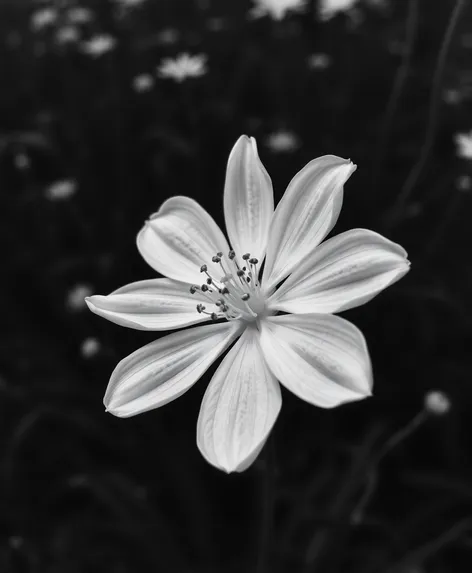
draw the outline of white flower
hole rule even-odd
[[[61,45],[65,44],[78,42],[80,38],[80,33],[79,29],[75,26],[71,25],[66,25],[57,30],[56,36],[55,38],[57,43]]]
[[[39,31],[45,28],[52,25],[57,21],[58,17],[58,12],[53,8],[46,7],[36,11],[32,14],[30,24],[33,31]]]
[[[360,16],[351,10],[355,7],[359,0],[320,0],[319,7],[321,19],[326,20],[330,19],[340,12],[348,12],[355,20]],[[374,7],[381,8],[387,5],[386,0],[368,0],[369,4]]]
[[[67,12],[67,17],[68,21],[74,24],[82,24],[87,23],[93,20],[94,14],[90,9],[83,7],[79,6],[75,6],[70,8]]]
[[[298,148],[300,144],[297,136],[292,132],[285,130],[279,130],[271,134],[266,138],[265,143],[271,150],[272,152],[279,153],[289,152],[294,151]]]
[[[448,397],[444,392],[438,391],[430,391],[425,395],[424,404],[426,411],[432,414],[440,416],[445,414],[449,412],[451,405],[450,401]]]
[[[460,103],[462,98],[462,95],[460,91],[456,89],[446,89],[443,93],[443,99],[445,103],[453,105]]]
[[[66,305],[70,310],[75,311],[79,311],[85,308],[86,304],[86,298],[90,296],[92,292],[91,285],[79,283],[74,286],[67,294]]]
[[[81,344],[80,349],[81,355],[85,358],[92,358],[98,354],[100,350],[101,346],[99,340],[94,337],[85,338]]]
[[[353,7],[359,0],[320,0],[319,7],[320,15],[323,20],[328,20],[335,16],[339,12],[347,11]]]
[[[174,28],[163,28],[157,35],[157,42],[162,45],[170,45],[175,44],[178,40],[180,35],[178,30]]]
[[[308,57],[307,62],[309,68],[313,70],[318,69],[322,70],[328,68],[331,64],[331,59],[329,55],[322,53],[314,53]]]
[[[115,3],[121,7],[122,8],[134,8],[143,5],[146,0],[115,0]]]
[[[144,92],[148,91],[153,88],[154,82],[154,78],[149,74],[141,74],[133,78],[132,85],[135,91],[140,92]]]
[[[344,184],[356,168],[349,160],[329,155],[311,161],[293,178],[274,212],[272,182],[258,156],[255,139],[242,136],[235,144],[228,161],[224,194],[224,211],[227,233],[233,249],[212,217],[196,201],[184,196],[171,197],[146,223],[136,238],[139,251],[152,268],[167,277],[131,283],[106,296],[92,296],[86,300],[91,311],[118,324],[140,330],[159,331],[212,322],[168,335],[141,348],[120,362],[113,372],[103,401],[109,413],[126,418],[162,406],[189,390],[216,359],[232,346],[213,376],[203,398],[197,426],[197,445],[207,461],[225,472],[242,471],[251,464],[263,446],[281,408],[280,383],[307,402],[327,409],[371,395],[372,381],[371,364],[363,335],[352,323],[331,314],[363,304],[409,271],[405,249],[376,233],[362,229],[351,230],[320,243],[333,228],[341,208]],[[263,277],[259,270],[265,258]]]
[[[99,34],[101,35],[96,35],[89,39],[90,40],[82,42],[82,50],[84,53],[93,57],[99,57],[110,51],[114,49],[116,42],[115,38],[107,34]]]
[[[67,199],[74,195],[77,189],[77,181],[69,179],[61,180],[55,182],[48,187],[46,191],[46,197],[52,201],[63,200]]]
[[[14,162],[15,167],[19,170],[25,170],[29,168],[31,164],[30,158],[27,154],[22,152],[17,152],[19,153],[16,153],[13,160]]]
[[[472,159],[472,131],[465,133],[459,133],[455,134],[454,139],[457,146],[457,153],[459,157],[466,159]]]
[[[468,175],[460,175],[456,180],[456,187],[461,191],[470,191],[472,187],[472,180],[470,176]]]
[[[255,5],[250,12],[251,17],[257,18],[265,16],[269,16],[276,20],[281,20],[291,11],[301,11],[306,7],[307,0],[253,0]]]
[[[202,54],[193,56],[187,53],[183,53],[174,58],[164,58],[157,69],[158,76],[162,78],[168,78],[173,79],[178,82],[181,82],[188,78],[193,78],[201,76],[207,72],[206,65],[207,57]]]

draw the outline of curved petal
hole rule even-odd
[[[370,360],[363,335],[354,325],[337,316],[321,314],[305,314],[303,315],[286,315],[270,317],[263,321],[260,342],[264,356],[269,367],[280,383],[302,399],[312,404],[325,408],[331,408],[346,402],[359,400],[371,394],[372,377]]]
[[[336,222],[342,205],[343,185],[357,167],[349,161],[335,156],[327,155],[311,161],[293,178],[275,211],[269,236],[263,282],[265,291],[269,292],[295,269],[298,265],[328,234]]]
[[[90,311],[119,325],[140,330],[160,331],[184,327],[206,321],[210,319],[209,315],[197,312],[196,306],[199,302],[208,305],[207,298],[198,290],[192,296],[189,284],[165,278],[160,278],[135,282],[120,288],[107,296],[95,295],[85,299]]]
[[[265,254],[269,230],[274,208],[272,183],[270,178],[259,158],[255,139],[243,135],[238,139],[231,152],[227,166],[224,194],[224,212],[228,236],[233,249],[241,256],[248,252],[261,263]]]
[[[262,355],[258,341],[259,332],[253,328],[247,328],[239,340],[224,359],[212,378],[203,399],[197,425],[197,444],[202,454],[210,464],[226,472],[243,471],[254,461],[264,444],[281,408],[281,394],[279,384],[268,368]]]
[[[129,417],[161,406],[177,398],[193,386],[212,363],[240,334],[241,328],[239,324],[225,322],[223,323],[200,326],[168,335],[139,349],[121,361],[112,373],[104,398],[105,406],[110,413],[120,417]]]
[[[173,279],[185,282],[201,284],[203,279],[199,269],[203,264],[212,265],[211,259],[219,251],[227,253],[229,249],[227,241],[219,227],[210,215],[195,201],[187,197],[178,196],[171,198],[164,202],[158,212],[151,216],[137,236],[137,245],[141,254],[148,264],[158,272]]]
[[[410,269],[406,251],[399,245],[374,232],[363,229],[354,229],[336,236],[322,243],[287,279],[268,301],[268,307],[272,310],[284,311],[290,313],[334,313],[364,304],[388,286],[401,278]]]

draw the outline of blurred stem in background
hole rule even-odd
[[[275,513],[276,491],[275,483],[276,477],[276,466],[274,436],[270,434],[264,448],[264,453],[263,466],[261,472],[261,494],[262,506],[258,558],[257,562],[256,573],[270,573],[273,571],[270,558],[272,553],[271,549],[273,544],[274,518]]]
[[[377,146],[378,152],[373,165],[372,184],[373,192],[375,193],[378,180],[383,173],[394,118],[400,102],[410,71],[412,58],[418,26],[419,0],[410,0],[406,19],[405,44],[402,61],[395,76],[390,97],[386,107],[385,115],[382,123],[382,127]]]
[[[410,171],[398,196],[386,218],[387,227],[390,228],[396,224],[403,213],[403,210],[421,175],[428,159],[434,140],[436,132],[440,101],[443,77],[449,51],[461,14],[467,4],[467,0],[457,0],[452,12],[446,29],[438,56],[432,84],[427,124],[423,144],[417,161]]]

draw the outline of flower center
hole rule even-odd
[[[203,294],[213,306],[210,312],[204,304],[197,304],[196,308],[199,313],[208,314],[214,320],[224,319],[231,320],[241,320],[253,322],[265,313],[265,300],[262,294],[258,277],[258,259],[253,257],[248,253],[244,254],[239,261],[234,251],[230,250],[226,257],[221,251],[211,258],[215,266],[210,272],[207,265],[203,264],[200,269],[201,273],[206,275],[206,281],[200,286],[193,284],[190,288],[191,295],[198,291]]]

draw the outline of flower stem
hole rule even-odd
[[[275,449],[273,436],[269,436],[264,449],[264,465],[262,469],[261,482],[262,513],[261,517],[258,558],[256,572],[259,573],[268,573],[272,571],[270,566],[271,548],[271,543],[273,535],[274,501],[275,503]]]

